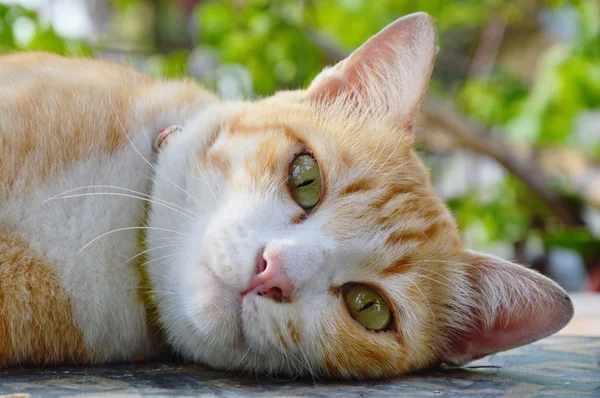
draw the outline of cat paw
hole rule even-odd
[[[181,127],[176,125],[172,125],[162,129],[153,143],[153,150],[155,154],[158,154],[161,148],[162,148],[168,143],[168,139],[171,134],[181,131]]]

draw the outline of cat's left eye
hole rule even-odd
[[[310,153],[302,153],[294,158],[289,168],[288,182],[292,196],[299,205],[306,210],[312,209],[320,202],[322,187],[320,167],[316,159]]]
[[[391,309],[381,295],[374,289],[366,285],[354,284],[344,286],[344,300],[349,313],[357,322],[367,329],[378,331],[388,330],[392,323],[393,317]]]

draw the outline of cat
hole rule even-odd
[[[90,364],[160,358],[166,352],[175,352],[190,360],[213,367],[278,374],[360,379],[393,377],[441,363],[458,365],[543,338],[561,329],[573,316],[573,305],[562,287],[528,268],[463,248],[453,218],[432,187],[427,169],[412,148],[414,123],[433,68],[437,44],[435,23],[427,13],[416,13],[397,19],[336,65],[321,72],[305,90],[284,91],[267,98],[250,101],[222,101],[192,81],[160,81],[125,67],[99,60],[73,59],[42,53],[11,54],[0,59],[0,367],[69,363]]]

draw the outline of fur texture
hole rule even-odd
[[[250,102],[221,102],[191,82],[164,83],[117,66],[96,61],[70,60],[43,54],[14,55],[0,59],[0,103],[0,311],[0,366],[52,362],[96,363],[156,355],[158,343],[152,339],[138,287],[136,232],[145,229],[145,269],[167,344],[187,358],[219,368],[279,373],[362,378],[390,377],[441,362],[457,364],[546,337],[563,327],[572,316],[572,306],[565,292],[552,281],[524,267],[463,249],[452,217],[432,188],[427,170],[411,148],[413,122],[432,70],[436,46],[435,27],[429,15],[418,13],[397,20],[339,64],[322,72],[306,90],[279,93],[272,97]],[[361,283],[376,288],[393,310],[393,326],[379,333],[365,329],[348,314],[341,292],[347,283]],[[312,152],[322,170],[323,192],[319,205],[308,215],[292,198],[286,183],[290,162],[301,152]],[[279,302],[263,296],[242,294],[256,270],[256,259],[263,249],[278,255],[295,289],[290,302]],[[181,124],[184,130],[171,136],[154,164],[150,145],[163,126]],[[53,326],[23,335],[15,319]],[[145,200],[150,201],[147,226],[141,224]]]

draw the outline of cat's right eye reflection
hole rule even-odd
[[[343,287],[344,295],[344,300],[349,313],[358,323],[367,329],[377,331],[385,331],[389,329],[392,324],[393,319],[393,315],[391,310],[387,303],[379,293],[374,289],[368,286],[360,284],[351,284]]]
[[[289,184],[292,196],[297,203],[305,210],[311,210],[318,204],[321,198],[322,187],[320,167],[316,159],[310,154],[306,153],[302,153],[296,156],[290,165],[289,176]]]

